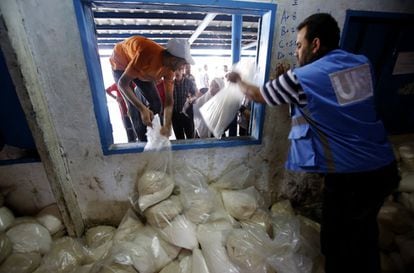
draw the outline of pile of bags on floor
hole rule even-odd
[[[381,258],[383,273],[414,272],[414,143],[405,143],[398,146],[395,151],[398,162],[401,175],[401,183],[393,201],[388,200],[381,209],[378,217],[379,223]]]
[[[0,273],[30,273],[40,266],[43,258],[53,251],[54,240],[60,238],[66,233],[57,206],[53,204],[43,209],[34,217],[15,217],[13,213],[10,209],[3,205],[4,198],[0,193]]]
[[[288,201],[279,202],[267,210],[259,193],[253,186],[237,189],[231,180],[226,181],[221,179],[209,185],[203,176],[195,171],[172,177],[168,174],[154,171],[147,171],[137,180],[138,198],[127,211],[118,227],[106,226],[97,226],[87,230],[84,237],[77,239],[62,235],[63,228],[60,219],[51,214],[40,214],[34,218],[29,217],[17,218],[5,207],[1,207],[0,222],[0,273],[133,273],[239,273],[256,272],[300,273],[323,272],[319,250],[319,225],[306,218],[295,215]]]

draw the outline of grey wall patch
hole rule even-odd
[[[373,95],[373,90],[371,73],[370,68],[368,64],[366,64],[353,68],[344,70],[329,74],[330,79],[337,98],[338,103],[341,105],[345,105],[359,101],[360,101]]]

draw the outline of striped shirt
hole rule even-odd
[[[194,83],[189,79],[185,77],[184,77],[180,80],[175,79],[174,84],[174,93],[173,91],[174,104],[173,108],[174,112],[180,113],[181,112],[186,101],[188,97],[192,97],[195,96],[196,92],[196,88]]]
[[[274,106],[278,105],[291,103],[303,106],[307,104],[307,100],[306,95],[303,90],[296,76],[292,70],[288,70],[288,71],[277,78],[266,83],[259,89],[262,95],[267,104]]]

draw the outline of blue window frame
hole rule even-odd
[[[82,42],[83,50],[93,97],[94,109],[99,129],[102,147],[104,154],[113,154],[142,152],[145,144],[141,142],[122,144],[113,144],[112,129],[104,93],[104,87],[96,36],[92,8],[92,4],[97,4],[101,7],[107,6],[112,8],[116,7],[123,8],[133,7],[138,5],[147,6],[154,8],[158,7],[171,10],[203,11],[223,13],[235,15],[251,15],[260,16],[260,30],[258,42],[257,65],[259,74],[258,83],[261,84],[268,80],[272,48],[273,35],[276,19],[276,5],[268,3],[246,2],[238,1],[216,0],[198,1],[200,0],[159,0],[155,3],[151,0],[130,0],[126,1],[122,0],[74,0],[74,5]],[[217,147],[231,147],[243,145],[253,145],[260,144],[262,139],[262,130],[265,110],[264,105],[256,104],[252,105],[251,129],[250,136],[246,137],[240,137],[217,140],[218,139],[199,139],[172,141],[172,149],[176,150]]]

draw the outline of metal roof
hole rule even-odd
[[[174,6],[134,5],[130,4],[122,7],[106,5],[93,4],[92,8],[98,45],[98,49],[112,49],[115,44],[132,35],[140,35],[149,38],[164,46],[168,40],[172,38],[184,38],[189,39],[192,49],[227,50],[231,49],[232,35],[232,15],[221,13],[216,9],[213,14],[210,9],[199,10],[190,8],[185,10],[179,10]],[[258,31],[260,15],[243,15],[241,48],[255,50],[257,43]],[[226,10],[221,10],[221,12],[226,12]]]

